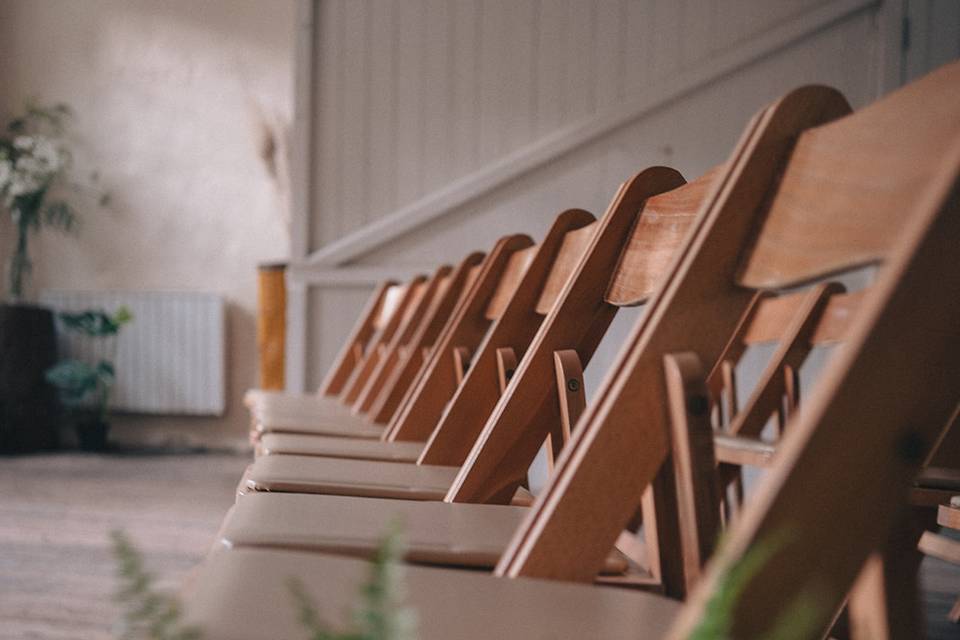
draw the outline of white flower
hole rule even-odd
[[[44,165],[51,174],[58,172],[63,166],[65,162],[65,154],[55,141],[44,137],[38,137],[33,151],[33,155],[41,165]]]
[[[13,142],[14,147],[19,150],[28,150],[34,146],[35,142],[35,138],[30,136],[22,135],[16,137]]]

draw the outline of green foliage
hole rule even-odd
[[[201,637],[199,629],[182,624],[181,604],[176,598],[158,593],[154,586],[154,577],[146,571],[141,556],[124,533],[116,530],[111,532],[113,554],[117,562],[117,571],[120,587],[115,594],[115,599],[124,609],[121,627],[118,631],[118,637],[124,640],[138,640],[144,638],[152,640],[196,640]]]
[[[789,539],[787,535],[781,534],[771,536],[755,545],[719,579],[715,590],[706,606],[705,615],[687,640],[729,640],[732,636],[736,610],[750,582],[788,546]],[[803,640],[818,636],[816,626],[822,607],[814,593],[810,591],[803,591],[771,626],[763,640]]]
[[[82,406],[95,407],[101,410],[105,408],[107,397],[115,379],[115,373],[113,365],[109,361],[101,360],[95,365],[79,360],[68,359],[60,362],[45,372],[46,380],[52,384],[58,391],[62,402],[69,407],[78,407]]]
[[[57,389],[62,402],[68,409],[93,408],[97,410],[101,419],[105,418],[109,395],[115,381],[115,369],[111,362],[104,360],[94,363],[73,359],[67,359],[59,362],[45,372],[46,380]],[[60,321],[67,330],[96,338],[103,338],[117,335],[122,327],[133,320],[133,315],[126,306],[122,306],[111,315],[103,310],[87,310],[75,313],[63,312],[58,315]]]
[[[403,607],[401,564],[403,545],[398,530],[395,526],[380,545],[371,564],[371,574],[360,590],[360,602],[353,612],[352,626],[346,631],[333,631],[322,620],[313,601],[302,582],[292,578],[288,583],[298,618],[309,640],[415,640],[415,617],[412,611]],[[118,637],[123,640],[200,640],[200,629],[183,624],[181,604],[176,598],[158,593],[154,585],[154,577],[146,571],[141,555],[122,531],[113,530],[111,534],[113,554],[117,563],[117,573],[120,584],[114,598],[124,609]]]
[[[122,326],[132,321],[133,316],[128,307],[122,306],[112,315],[108,314],[103,310],[87,310],[75,313],[62,312],[58,314],[60,321],[67,329],[93,337],[103,337],[116,335]]]
[[[291,579],[288,585],[295,602],[299,620],[308,633],[308,640],[413,640],[416,636],[416,619],[413,611],[402,606],[403,593],[400,561],[403,555],[403,544],[398,530],[395,528],[385,537],[373,559],[369,578],[361,588],[359,605],[353,610],[352,625],[345,631],[332,631],[319,615],[303,583],[296,579]]]

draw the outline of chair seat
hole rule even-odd
[[[259,457],[246,469],[238,493],[242,496],[255,492],[276,492],[438,501],[444,498],[460,468],[407,463],[293,455],[269,455]],[[512,505],[527,506],[533,504],[534,496],[521,487],[512,499]]]
[[[306,419],[317,416],[335,416],[339,417],[352,415],[352,407],[344,404],[336,397],[325,396],[317,393],[307,394],[289,394],[277,392],[248,392],[245,396],[245,403],[255,418],[265,415],[273,415],[295,417]]]
[[[364,417],[351,414],[325,414],[321,413],[300,415],[273,413],[265,410],[254,415],[257,430],[263,433],[275,432],[320,435],[366,439],[378,439],[382,437],[385,428],[381,425],[373,424]]]
[[[299,493],[309,493],[418,500],[442,500],[458,472],[458,468],[415,464],[291,455],[275,456],[261,456],[254,461],[245,477],[248,490]]]
[[[258,455],[299,455],[401,462],[416,462],[424,446],[423,442],[388,442],[373,440],[302,434],[274,433],[265,433],[259,442]]]
[[[376,551],[383,535],[396,522],[402,527],[408,562],[460,565],[492,569],[528,510],[522,507],[498,505],[468,504],[311,495],[258,493],[248,495],[231,509],[219,533],[223,545],[233,548],[253,546],[355,555],[367,557]]]
[[[244,404],[253,411],[263,407],[271,407],[277,410],[287,409],[291,410],[338,411],[342,409],[350,410],[337,397],[325,396],[318,393],[291,393],[283,391],[255,389],[249,389],[244,396]]]
[[[638,591],[527,579],[506,579],[469,571],[411,566],[403,569],[405,603],[417,613],[418,637],[424,640],[511,638],[526,639],[571,638],[660,638],[666,634],[681,605],[661,596]],[[365,560],[316,554],[237,548],[213,553],[199,570],[184,603],[185,623],[198,626],[204,640],[292,639],[305,637],[288,584],[292,578],[300,579],[323,620],[336,627],[346,624],[350,609],[358,604],[360,588],[368,580],[370,565]]]

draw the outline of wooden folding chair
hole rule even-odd
[[[247,393],[246,401],[251,413],[251,441],[258,442],[266,428],[264,424],[279,419],[280,423],[300,420],[308,422],[318,414],[329,417],[350,415],[353,407],[343,397],[348,386],[368,360],[376,361],[387,348],[414,299],[416,289],[421,291],[426,280],[425,276],[419,275],[403,285],[390,281],[381,284],[372,296],[326,376],[317,393],[301,395],[253,390]]]
[[[221,541],[230,547],[255,546],[301,549],[366,555],[375,551],[375,534],[394,518],[407,522],[409,562],[492,567],[523,515],[517,510],[490,505],[418,505],[386,501],[357,505],[351,499],[331,498],[320,502],[296,496],[264,494],[252,496],[233,511],[221,531]],[[769,467],[774,445],[742,437],[743,432],[755,433],[774,414],[780,426],[799,403],[799,368],[815,346],[841,341],[850,318],[855,314],[864,292],[845,294],[841,285],[828,283],[805,292],[780,296],[757,294],[725,347],[709,383],[714,408],[726,408],[718,423],[739,425],[730,431],[741,437],[717,436],[717,456],[723,458],[728,483],[733,482],[733,464],[758,464]],[[649,575],[638,581],[635,575],[628,579],[635,584],[639,582],[680,598],[699,573],[683,569],[689,562],[698,567],[697,556],[691,561],[685,544],[682,549],[668,519],[657,519],[657,509],[676,509],[677,499],[672,488],[674,468],[664,468],[655,484],[658,492],[648,491],[642,503],[645,546],[632,554],[636,558],[645,557]],[[749,347],[767,344],[778,346],[743,413],[736,407],[735,365]],[[603,569],[609,574],[626,571],[627,565],[614,556]],[[701,528],[712,529],[713,535],[704,536],[712,543],[719,523],[715,518],[705,518]],[[674,451],[675,463],[685,462],[688,470],[693,463]],[[624,548],[637,548],[637,542],[621,537]],[[564,425],[569,428],[570,415],[564,417]],[[718,502],[712,509],[716,516],[720,506]],[[564,390],[567,379],[557,383]]]
[[[357,442],[334,438],[286,434],[264,434],[259,449],[262,454],[291,454],[378,460],[415,462],[422,452],[425,440],[458,389],[464,388],[452,402],[464,403],[473,398],[486,400],[489,405],[498,397],[511,373],[510,359],[524,352],[543,318],[535,310],[536,300],[550,275],[571,269],[578,256],[572,254],[580,248],[563,244],[566,236],[594,223],[593,215],[581,210],[571,209],[559,215],[541,244],[535,246],[527,236],[515,236],[495,248],[469,302],[463,305],[452,319],[423,370],[394,411],[391,421],[379,442]],[[490,372],[490,362],[502,371]],[[446,428],[457,428],[450,423]]]
[[[358,341],[351,338],[323,386],[325,393],[338,394],[341,402],[351,408],[350,414],[330,410],[324,405],[311,407],[300,405],[291,410],[289,400],[284,407],[277,408],[265,399],[254,413],[257,436],[267,431],[286,431],[324,434],[333,436],[375,439],[383,435],[384,424],[389,418],[389,398],[402,395],[459,302],[468,298],[481,269],[484,253],[469,254],[454,270],[447,266],[440,267],[429,280],[414,280],[402,298],[395,313],[389,317],[373,347],[359,360]],[[362,332],[364,327],[362,323],[356,330]],[[399,373],[413,374],[405,377]]]
[[[264,456],[257,459],[244,479],[251,491],[311,493],[440,501],[446,494],[478,435],[484,428],[486,405],[494,409],[488,420],[499,430],[526,428],[504,417],[503,406],[542,406],[541,424],[550,426],[536,444],[537,451],[552,429],[557,447],[563,438],[561,406],[570,406],[570,392],[558,393],[556,357],[565,376],[585,367],[620,306],[641,303],[656,289],[673,253],[694,221],[696,208],[710,184],[712,173],[679,189],[684,180],[672,169],[654,168],[642,172],[623,185],[602,220],[565,235],[560,251],[582,256],[579,262],[558,258],[545,281],[543,291],[517,302],[526,318],[533,314],[547,315],[499,402],[494,394],[469,395],[476,387],[469,384],[471,376],[493,378],[498,351],[488,350],[486,359],[477,359],[415,464],[383,464],[369,461],[298,456]],[[501,498],[504,504],[516,499],[519,483]],[[583,384],[580,378],[573,380],[579,393],[573,399],[574,404],[581,402]],[[505,313],[510,320],[521,316]]]
[[[255,427],[255,416],[268,404],[276,411],[295,415],[303,412],[326,411],[337,411],[346,407],[338,397],[352,373],[377,344],[382,342],[382,333],[391,317],[400,310],[400,304],[409,285],[386,280],[378,286],[365,306],[319,389],[315,393],[293,394],[288,392],[257,389],[248,390],[243,400],[253,415],[252,434],[259,437],[259,431]]]
[[[363,474],[353,473],[354,480],[330,479],[339,468],[335,460],[321,460],[312,468],[327,469],[327,476],[283,477],[277,470],[285,466],[303,472],[308,466],[292,457],[278,456],[272,467],[261,457],[244,480],[254,485],[266,475],[268,491],[250,492],[232,509],[219,534],[225,547],[258,546],[367,554],[375,550],[377,533],[393,518],[407,522],[410,541],[407,558],[413,561],[492,568],[524,515],[516,509],[497,505],[454,505],[438,503],[457,468],[432,465],[363,464]],[[524,384],[511,383],[508,392],[520,397],[539,394],[553,385],[557,406],[550,442],[556,455],[585,405],[582,370],[620,303],[638,303],[653,293],[669,263],[670,256],[694,223],[697,209],[715,173],[647,199],[637,192],[653,175],[667,173],[664,169],[641,173],[623,188],[595,233],[593,224],[565,234],[558,246],[553,270],[530,267],[537,279],[520,285],[490,340],[515,326],[530,326],[530,319],[552,308],[524,358],[550,356],[551,376],[545,381],[528,374]],[[439,442],[445,455],[468,450],[469,441],[438,437],[446,427],[462,437],[465,428],[450,418],[458,406],[476,406],[479,412],[495,402],[492,395],[474,403],[466,380],[420,459],[425,459]],[[492,379],[498,363],[494,357],[505,349],[487,342],[470,373]],[[604,569],[604,574],[624,574],[629,567],[628,559],[615,552]],[[338,495],[300,495],[294,492],[304,486],[312,492]],[[646,575],[632,575],[630,581],[652,583]],[[579,265],[569,258],[572,251],[583,257]],[[580,314],[585,307],[594,309],[593,317]],[[420,503],[376,498],[412,498]],[[572,349],[551,351],[551,346],[568,346]],[[516,505],[525,504],[522,496],[511,501]],[[483,425],[474,419],[474,433]]]
[[[837,92],[815,87],[794,91],[754,119],[703,210],[704,220],[671,270],[668,283],[634,331],[614,373],[606,378],[604,399],[586,411],[558,463],[557,470],[497,567],[498,576],[591,581],[638,503],[638,489],[651,485],[669,453],[672,417],[703,423],[709,414],[703,363],[716,362],[758,289],[778,290],[871,262],[883,266],[850,327],[846,344],[835,353],[802,410],[790,418],[773,467],[743,511],[678,619],[676,602],[650,594],[529,580],[505,580],[458,571],[409,567],[406,573],[410,605],[419,611],[419,637],[605,637],[690,637],[709,616],[724,618],[728,637],[759,638],[801,609],[806,637],[822,637],[869,555],[885,548],[918,471],[941,434],[960,397],[960,277],[953,254],[960,231],[960,65],[953,64],[852,115]],[[188,604],[187,618],[212,639],[295,635],[297,627],[281,585],[296,575],[327,614],[347,608],[367,570],[363,561],[312,554],[238,550],[214,554],[202,571]],[[891,616],[890,637],[906,637],[917,629],[900,626],[910,615]],[[669,388],[682,389],[682,402],[663,403]],[[250,602],[251,586],[266,597]],[[765,560],[758,565],[750,556],[760,551]]]

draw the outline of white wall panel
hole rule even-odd
[[[609,0],[591,3],[574,0],[533,0],[440,2],[432,0],[376,1],[353,0],[347,11],[340,0],[319,0],[322,26],[317,30],[316,161],[313,176],[313,248],[319,249],[390,219],[392,215],[499,163],[578,127],[588,127],[631,104],[658,104],[659,94],[673,96],[668,102],[529,171],[525,170],[419,227],[359,252],[348,262],[359,267],[427,268],[442,260],[453,262],[470,250],[486,248],[501,234],[524,230],[539,239],[559,210],[578,205],[600,216],[618,184],[644,166],[668,163],[692,178],[725,158],[751,115],[764,104],[797,85],[814,82],[837,86],[858,106],[876,98],[881,84],[879,61],[888,36],[881,27],[881,2],[802,0],[771,2],[764,0]],[[312,382],[316,384],[372,285],[313,293],[310,317]],[[595,386],[616,345],[603,347],[590,381]],[[366,145],[366,152],[345,146]],[[725,68],[717,60],[736,61]],[[706,77],[703,69],[719,69]]]
[[[811,0],[714,2],[665,0],[483,0],[451,2],[443,0],[319,0],[317,37],[315,146],[317,151],[312,187],[315,205],[312,244],[316,249],[544,136],[636,96],[658,82],[693,69],[717,53],[746,44],[752,37],[824,2]]]

